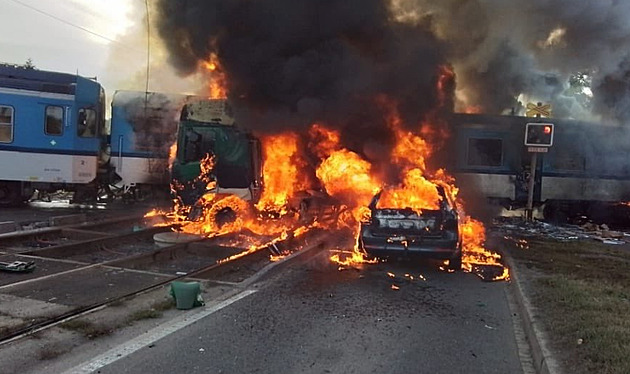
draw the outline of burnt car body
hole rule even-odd
[[[358,240],[359,249],[363,250],[367,255],[380,258],[387,257],[426,257],[438,259],[448,259],[450,268],[457,269],[461,268],[462,249],[458,226],[458,215],[454,202],[447,198],[443,188],[438,186],[438,192],[440,196],[439,209],[435,210],[422,210],[420,215],[410,208],[401,209],[377,208],[382,191],[375,196],[369,206],[371,213],[371,221],[362,223]]]

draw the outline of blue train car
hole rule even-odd
[[[49,191],[60,189],[79,191],[96,191],[97,177],[104,144],[106,139],[104,114],[105,102],[104,89],[94,80],[76,75],[30,69],[8,65],[0,65],[0,206],[16,204],[30,197],[34,189]]]
[[[589,213],[606,205],[616,205],[620,202],[630,201],[630,132],[622,126],[618,126],[569,120],[543,119],[554,124],[553,144],[546,153],[540,153],[536,167],[536,178],[534,186],[534,204],[544,206],[545,216],[554,217],[559,212],[570,214]],[[510,116],[496,116],[456,114],[451,119],[454,136],[451,151],[450,168],[457,178],[460,185],[475,189],[483,196],[508,208],[525,207],[528,195],[531,156],[524,144],[526,123],[539,122],[533,118]]]
[[[187,95],[150,92],[128,91],[116,91],[112,100],[111,137],[111,164],[117,174],[122,180],[117,184],[127,190],[146,186],[157,185],[167,186],[170,182],[168,158],[170,149],[175,143],[181,110],[187,99]]]

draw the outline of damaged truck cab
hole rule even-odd
[[[200,180],[201,162],[207,155],[214,156],[214,166],[209,177],[216,181],[215,194],[235,195],[244,200],[256,202],[260,196],[262,185],[262,159],[260,141],[250,133],[237,128],[227,100],[217,99],[206,99],[187,103],[183,108],[178,130],[177,151],[172,166],[172,179],[182,187],[177,193],[184,204],[193,205],[206,191],[207,181],[195,182]]]
[[[383,191],[379,192],[373,199],[369,207],[371,214],[370,220],[361,224],[358,240],[358,247],[368,255],[381,258],[394,257],[424,257],[449,260],[449,269],[461,269],[462,253],[461,237],[458,226],[458,214],[454,202],[449,199],[442,187],[438,185],[437,189],[440,196],[439,209],[435,210],[423,210],[419,213],[409,208],[400,209],[384,208],[378,208],[378,203]]]

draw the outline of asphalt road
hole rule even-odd
[[[258,291],[162,339],[100,369],[100,373],[510,373],[522,372],[513,330],[513,325],[507,300],[505,283],[485,283],[472,274],[440,272],[434,263],[391,263],[367,266],[361,270],[351,269],[341,271],[323,255],[305,264],[296,264],[258,287]],[[393,272],[397,277],[391,278],[386,272]],[[392,289],[392,284],[398,285],[399,290]],[[405,273],[415,277],[412,281]],[[421,273],[426,280],[419,279]]]

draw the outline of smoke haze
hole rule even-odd
[[[425,0],[397,0],[398,7],[407,13],[430,14],[435,22],[437,35],[449,45],[449,58],[455,66],[458,77],[458,86],[470,105],[479,105],[487,113],[517,106],[516,98],[521,93],[534,100],[554,103],[554,116],[584,119],[588,112],[571,97],[566,95],[571,75],[580,72],[588,72],[592,78],[594,114],[621,122],[630,120],[630,82],[628,78],[630,41],[630,2],[619,0],[590,1],[586,0],[533,0],[528,2],[493,0],[449,0],[437,2]]]

